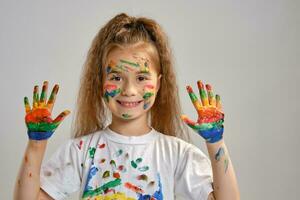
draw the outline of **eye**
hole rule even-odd
[[[114,81],[112,80],[119,81],[121,80],[121,77],[116,75],[114,75],[110,78],[108,79],[112,81]]]
[[[140,81],[148,80],[148,78],[144,76],[139,76],[137,79]]]

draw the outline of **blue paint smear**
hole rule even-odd
[[[160,177],[159,173],[157,174],[158,178],[158,183],[159,189],[152,195],[147,194],[143,195],[144,194],[138,194],[138,200],[150,200],[151,198],[155,198],[155,200],[163,200],[162,186]]]
[[[88,186],[90,181],[91,180],[93,176],[95,176],[98,170],[98,168],[97,168],[94,166],[90,168],[88,175],[87,180],[84,191],[87,191],[93,188],[90,186]]]

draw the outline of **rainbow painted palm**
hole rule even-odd
[[[42,91],[40,98],[39,97],[38,86],[36,85],[33,92],[33,99],[32,110],[30,107],[29,102],[27,97],[24,97],[25,111],[26,111],[25,122],[28,130],[27,132],[30,140],[43,140],[48,139],[63,120],[70,112],[68,109],[59,114],[54,120],[51,118],[51,114],[54,104],[59,87],[56,83],[49,98],[48,102],[46,102],[47,97],[48,83],[47,81],[44,81]]]
[[[203,83],[200,81],[197,82],[201,100],[201,104],[200,102],[190,86],[187,86],[187,90],[191,100],[198,114],[198,119],[196,123],[190,119],[185,115],[182,115],[181,118],[184,122],[196,132],[202,136],[208,143],[214,143],[222,139],[223,135],[224,128],[223,124],[224,120],[224,113],[222,112],[222,108],[220,99],[219,95],[214,96],[211,85],[207,84],[206,85],[207,94],[205,90]]]

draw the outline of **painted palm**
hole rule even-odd
[[[187,90],[191,100],[198,114],[198,118],[197,123],[187,117],[186,115],[182,115],[181,118],[184,122],[196,132],[200,135],[209,143],[214,143],[222,139],[223,135],[224,125],[223,127],[224,117],[224,113],[222,112],[222,108],[220,99],[219,95],[214,96],[211,85],[207,84],[205,85],[207,92],[205,90],[203,83],[200,81],[197,82],[201,100],[200,102],[190,86],[187,86]]]
[[[29,139],[36,140],[43,140],[48,139],[63,120],[71,111],[66,110],[59,114],[54,120],[51,118],[51,114],[54,104],[59,87],[58,84],[54,86],[48,102],[46,102],[47,97],[48,83],[47,81],[44,81],[41,96],[39,97],[38,85],[34,87],[33,96],[33,103],[31,108],[27,97],[24,97],[24,101],[26,114],[25,119],[26,127],[27,125]]]

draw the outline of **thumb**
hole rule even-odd
[[[65,117],[69,114],[70,114],[70,111],[68,110],[66,110],[62,112],[54,119],[54,121],[52,122],[57,123],[61,123]]]

